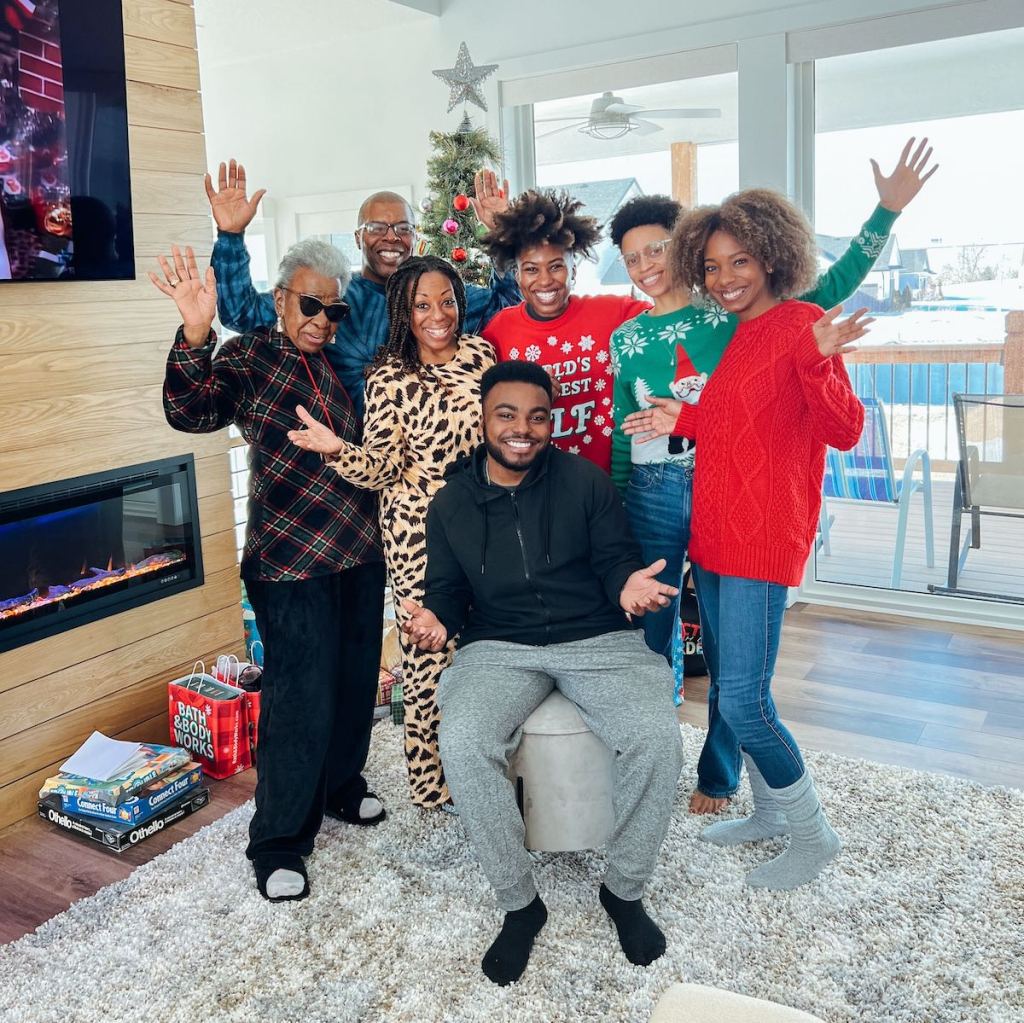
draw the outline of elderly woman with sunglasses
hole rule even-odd
[[[442,258],[411,257],[392,274],[387,285],[389,335],[368,373],[366,388],[366,424],[361,447],[299,408],[298,413],[308,428],[289,434],[298,446],[324,454],[341,476],[355,485],[381,491],[380,520],[389,576],[400,622],[408,616],[402,601],[422,601],[426,563],[425,519],[430,498],[442,487],[446,468],[480,442],[480,378],[496,360],[491,345],[480,337],[463,333],[466,313],[466,291],[456,270]],[[451,649],[423,652],[401,631],[406,756],[412,801],[425,809],[445,806],[449,800],[437,744],[438,710],[435,696],[439,674],[450,663]]]
[[[348,278],[347,260],[336,248],[311,239],[290,248],[281,263],[274,295],[277,325],[232,338],[215,350],[216,281],[211,267],[201,276],[192,250],[172,248],[172,261],[159,257],[163,275],[149,274],[155,286],[175,301],[183,321],[167,360],[163,406],[170,425],[194,433],[212,432],[234,423],[249,445],[250,478],[247,531],[241,570],[266,648],[255,803],[248,848],[260,893],[272,901],[303,899],[310,891],[303,859],[310,854],[325,813],[353,824],[374,824],[385,812],[361,774],[367,756],[380,654],[384,575],[374,495],[347,482],[315,454],[290,443],[297,404],[313,408],[341,439],[358,442],[358,424],[350,399],[323,354],[347,308],[340,299]]]

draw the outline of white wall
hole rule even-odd
[[[305,0],[293,5],[274,0],[195,0],[208,159],[212,171],[218,161],[234,156],[243,161],[252,187],[267,187],[271,202],[323,193],[366,193],[384,187],[422,186],[429,149],[428,131],[456,127],[461,111],[445,114],[449,90],[429,70],[453,64],[457,45],[444,37],[438,18],[379,0]]]
[[[848,0],[813,0],[786,4],[757,0],[719,0],[715,5],[665,2],[625,5],[619,0],[522,0],[514,5],[481,5],[479,0],[444,0],[440,18],[385,0],[306,0],[292,6],[276,0],[196,0],[207,150],[211,163],[231,154],[244,159],[252,182],[263,184],[278,198],[406,184],[422,190],[431,128],[453,129],[462,111],[446,114],[447,88],[429,72],[453,64],[459,41],[466,40],[476,63],[498,62],[502,65],[485,87],[491,108],[487,115],[471,106],[473,119],[498,131],[499,80],[781,34],[846,22],[851,16]],[[856,18],[886,16],[902,10],[950,7],[911,0],[859,0]]]
[[[971,32],[983,12],[1020,10],[1020,0],[969,0],[963,3],[923,3],[919,0],[858,0],[853,14],[849,0],[805,0],[780,4],[762,0],[719,0],[716,5],[666,2],[626,5],[619,0],[521,0],[515,5],[482,6],[478,0],[442,0],[440,18],[389,0],[306,0],[291,6],[276,0],[195,0],[209,162],[234,155],[245,161],[252,184],[268,187],[273,200],[406,186],[417,200],[423,193],[431,129],[453,129],[462,110],[446,113],[448,90],[430,71],[453,64],[459,41],[466,40],[476,63],[499,62],[500,68],[484,86],[490,112],[469,108],[475,122],[500,132],[502,82],[545,91],[554,73],[684,51],[727,51],[740,73],[741,185],[756,183],[785,187],[793,182],[781,105],[786,89],[785,49],[838,47],[867,33],[882,46],[906,41],[907,12],[928,10],[926,24],[947,35],[951,25]]]

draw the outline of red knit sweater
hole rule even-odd
[[[863,426],[864,408],[853,391],[841,357],[822,358],[810,327],[823,313],[817,305],[787,300],[754,319],[741,323],[705,388],[696,410],[697,457],[695,466],[690,557],[700,567],[718,574],[762,580],[789,586],[799,585],[813,541],[820,509],[826,445],[845,450],[856,444]]]

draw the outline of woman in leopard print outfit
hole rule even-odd
[[[480,337],[461,334],[465,313],[465,290],[457,273],[445,260],[430,256],[407,259],[387,282],[389,337],[367,374],[365,427],[362,446],[344,442],[304,412],[300,414],[307,428],[292,435],[298,445],[324,454],[341,476],[354,485],[380,491],[379,517],[386,560],[399,624],[407,618],[401,600],[422,601],[426,559],[425,524],[428,501],[443,486],[446,467],[481,442],[479,378],[496,361],[491,345]],[[430,809],[450,801],[437,746],[438,712],[435,695],[440,672],[449,664],[455,644],[437,653],[421,652],[400,630],[405,714],[405,746],[412,801]]]

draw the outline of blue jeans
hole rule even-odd
[[[698,788],[712,797],[730,794],[738,784],[741,748],[752,758],[770,788],[784,788],[796,782],[804,773],[804,764],[795,740],[779,719],[770,689],[780,638],[788,588],[764,581],[719,575],[694,566],[693,571],[701,618],[704,653],[711,679],[709,691],[709,732],[698,765]]]
[[[692,494],[692,468],[669,462],[633,466],[625,498],[625,507],[633,536],[640,546],[645,566],[660,558],[665,558],[666,567],[657,577],[660,582],[679,588],[682,584],[683,566],[689,541]],[[653,652],[662,654],[671,665],[673,631],[678,630],[679,600],[677,596],[668,607],[644,615],[641,620],[647,645]]]

